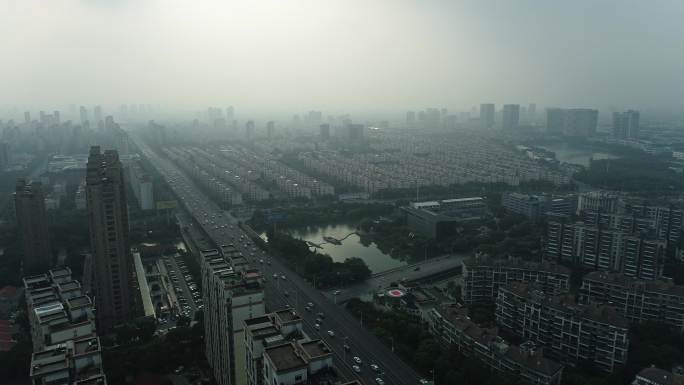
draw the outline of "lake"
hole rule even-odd
[[[580,165],[587,167],[589,166],[590,159],[598,160],[601,159],[615,159],[619,157],[609,153],[593,151],[570,146],[564,143],[539,146],[556,154],[556,159],[562,162]]]
[[[352,234],[342,241],[341,245],[326,243],[316,250],[320,253],[324,253],[330,255],[335,262],[343,262],[346,258],[357,257],[362,259],[373,273],[379,272],[406,265],[406,262],[395,259],[379,250],[375,244],[371,242],[368,246],[362,244],[358,235]],[[355,228],[346,224],[337,224],[333,225],[311,226],[304,228],[291,229],[288,231],[293,237],[318,244],[325,242],[323,236],[329,236],[339,239],[343,238],[355,231]]]

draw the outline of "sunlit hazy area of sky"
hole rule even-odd
[[[188,1],[176,0],[122,1],[58,1],[26,0],[2,2],[0,85],[0,105],[78,103],[113,104],[135,102],[201,106],[237,104],[246,108],[298,109],[311,108],[386,109],[436,105],[466,108],[484,101],[525,103],[543,101],[546,105],[680,108],[684,95],[684,25],[680,20],[684,10],[684,1],[643,2],[627,0],[583,1],[413,1],[391,0]]]

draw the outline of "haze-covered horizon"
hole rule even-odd
[[[315,1],[311,0],[279,1],[70,1],[50,2],[28,0],[4,4],[6,17],[0,27],[3,38],[0,106],[85,104],[117,105],[127,103],[198,107],[235,105],[244,110],[305,111],[311,109],[342,111],[389,111],[439,106],[465,110],[484,102],[608,108],[636,108],[681,111],[684,98],[684,47],[683,2],[603,1],[552,2],[538,1]]]

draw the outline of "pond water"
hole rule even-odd
[[[556,154],[556,159],[562,162],[580,165],[587,167],[589,166],[590,159],[598,160],[601,159],[615,159],[619,157],[609,153],[589,150],[570,146],[564,143],[555,144],[540,146],[541,147]]]
[[[369,244],[365,245],[361,242],[359,235],[353,234],[356,230],[355,228],[346,224],[335,224],[331,225],[311,226],[288,230],[293,237],[318,244],[322,247],[317,249],[318,252],[330,255],[335,262],[343,262],[346,258],[357,257],[365,261],[370,270],[375,273],[406,265],[408,263],[393,258],[388,254],[383,253],[373,241]],[[345,238],[340,245],[328,243],[323,239],[324,235],[338,239]],[[266,234],[261,234],[264,239]]]

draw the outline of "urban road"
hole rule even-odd
[[[235,223],[235,219],[225,213],[194,185],[185,174],[181,172],[168,160],[161,157],[139,140],[135,140],[138,147],[169,183],[184,207],[192,217],[196,225],[200,225],[215,245],[234,244],[255,266],[259,266],[266,278],[265,287],[266,307],[270,312],[288,307],[295,308],[303,321],[305,332],[314,338],[321,338],[332,348],[335,366],[343,380],[357,379],[366,384],[375,383],[377,378],[382,378],[387,385],[418,385],[420,376],[373,335],[362,326],[359,321],[285,266],[276,258],[265,255]],[[359,372],[353,371],[354,357],[359,357],[362,361]],[[314,327],[318,313],[323,313],[324,317],[319,330]],[[376,364],[381,368],[377,372],[371,369],[370,364]],[[304,310],[308,303],[314,304],[311,311]],[[349,345],[349,350],[345,349],[344,344]]]

